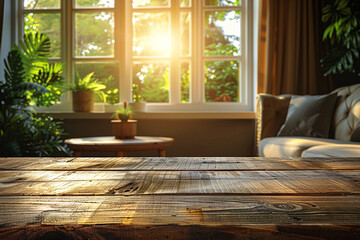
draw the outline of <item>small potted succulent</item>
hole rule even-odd
[[[101,97],[105,98],[104,94],[101,90],[105,89],[106,86],[98,82],[98,80],[93,77],[94,72],[87,74],[84,78],[80,78],[79,74],[80,73],[76,72],[75,82],[71,84],[69,88],[73,91],[73,110],[76,112],[90,112],[94,110],[95,92],[101,96]]]
[[[137,130],[137,120],[131,120],[133,112],[131,107],[127,105],[127,101],[124,101],[122,105],[116,111],[113,116],[114,119],[112,120],[111,121],[113,129],[113,133],[116,139],[130,139],[135,138]]]

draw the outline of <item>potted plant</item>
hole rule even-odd
[[[134,83],[133,85],[132,92],[132,98],[133,102],[130,103],[133,110],[137,112],[145,112],[146,110],[146,103],[144,100],[143,102],[142,91],[139,86],[139,85]]]
[[[360,81],[360,10],[360,1],[339,1],[331,0],[322,10],[322,20],[325,24],[326,29],[324,30],[323,37],[323,41],[327,40],[330,42],[328,54],[320,60],[325,71],[325,75],[334,74],[333,78],[341,80],[343,82],[351,80],[350,84],[352,84]]]
[[[107,87],[103,84],[99,83],[97,79],[93,78],[94,72],[87,74],[84,78],[80,78],[79,74],[80,73],[76,72],[76,77],[74,83],[70,85],[70,88],[73,92],[73,110],[76,112],[90,112],[94,110],[95,96],[95,92],[101,95],[101,97],[105,99],[105,94],[101,91]]]
[[[137,130],[137,120],[131,120],[133,112],[133,111],[130,105],[129,107],[126,100],[123,103],[115,113],[113,116],[114,120],[111,120],[112,125],[113,129],[113,133],[116,139],[130,139],[135,138]]]
[[[58,63],[50,63],[47,58],[50,57],[50,39],[44,34],[37,32],[32,32],[24,35],[23,39],[18,41],[21,43],[12,48],[4,62],[5,68],[5,75],[3,80],[0,80],[0,156],[37,157],[56,155],[59,153],[71,154],[63,140],[64,131],[62,128],[61,123],[53,119],[51,115],[35,111],[32,106],[45,107],[50,106],[59,101],[63,91],[61,91],[64,81],[62,74],[62,64]]]

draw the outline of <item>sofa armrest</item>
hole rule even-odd
[[[257,97],[256,108],[257,130],[257,145],[259,144],[260,140],[267,137],[271,137],[276,136],[279,130],[285,121],[291,96],[290,95],[282,96],[276,96],[268,94],[258,94]]]

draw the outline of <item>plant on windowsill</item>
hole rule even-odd
[[[146,110],[146,103],[143,99],[142,95],[143,93],[139,85],[134,83],[133,85],[132,92],[132,97],[133,101],[130,104],[133,110],[137,112],[145,112]]]
[[[131,106],[128,106],[126,99],[121,106],[116,111],[113,116],[114,120],[111,120],[113,131],[113,133],[116,139],[130,139],[135,138],[137,130],[137,120],[131,120],[133,112]]]
[[[73,110],[76,112],[90,112],[94,110],[95,97],[95,93],[100,95],[103,99],[107,99],[104,93],[105,92],[101,91],[107,87],[103,84],[99,83],[97,79],[93,78],[94,72],[89,73],[85,77],[81,78],[80,77],[78,72],[76,72],[75,82],[71,84],[69,88],[73,93],[72,98],[73,96]]]

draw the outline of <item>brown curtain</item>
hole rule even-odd
[[[260,0],[259,40],[258,53],[258,93],[283,94],[318,94],[330,91],[330,81],[324,78],[321,70],[320,61],[323,52],[321,13],[322,0]]]
[[[0,0],[0,51],[1,51],[2,35],[3,28],[3,24],[4,8],[4,0]]]

